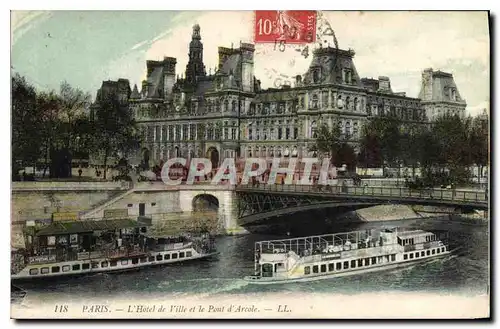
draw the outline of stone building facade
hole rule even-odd
[[[420,98],[407,97],[404,93],[393,92],[389,77],[380,77],[376,79],[360,77],[353,62],[354,51],[327,47],[316,49],[309,67],[305,74],[296,76],[293,87],[286,84],[280,88],[260,89],[260,82],[254,75],[254,44],[241,43],[239,48],[218,47],[218,67],[207,75],[203,59],[203,47],[199,25],[195,25],[189,45],[189,60],[183,77],[176,76],[176,58],[166,57],[161,61],[147,61],[147,79],[142,82],[141,91],[135,85],[132,90],[121,88],[138,123],[143,136],[141,149],[134,161],[139,163],[149,158],[149,164],[154,165],[173,157],[209,157],[214,166],[221,165],[223,158],[248,157],[298,157],[311,155],[309,149],[313,145],[317,130],[322,124],[338,124],[345,138],[356,147],[363,126],[372,116],[394,117],[405,122],[426,123],[441,113],[452,110],[461,113],[465,112],[465,102],[461,99],[451,74],[429,69],[424,71]],[[103,88],[111,83],[103,82]]]

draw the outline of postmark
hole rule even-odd
[[[302,44],[311,43],[316,41],[316,19],[317,15],[316,11],[297,10],[283,11],[282,10],[272,11],[255,11],[254,39],[255,43],[278,43],[277,49],[282,49],[286,43],[295,44]]]

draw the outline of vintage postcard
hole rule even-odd
[[[490,57],[489,12],[363,11],[309,10],[219,11],[11,11],[11,317],[15,319],[463,319],[490,318]]]

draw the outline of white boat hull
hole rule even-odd
[[[408,267],[416,264],[430,262],[437,259],[442,258],[453,253],[456,249],[452,251],[448,251],[435,255],[429,257],[402,261],[390,264],[382,264],[370,267],[366,267],[347,270],[341,270],[337,272],[313,275],[296,278],[261,277],[255,276],[248,276],[243,279],[251,284],[278,284],[289,283],[308,282],[327,279],[362,274],[374,272],[391,270]]]

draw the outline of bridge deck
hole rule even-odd
[[[424,200],[445,201],[452,204],[456,203],[479,204],[483,205],[488,203],[488,195],[486,191],[455,190],[447,189],[411,189],[403,187],[392,187],[370,186],[361,187],[349,186],[326,186],[320,187],[316,185],[269,185],[262,184],[258,185],[241,185],[236,187],[236,191],[277,193],[288,194],[296,193],[312,195],[327,195],[343,197],[373,197],[389,199],[405,199]]]
[[[272,217],[281,216],[297,212],[326,208],[340,208],[338,207],[357,209],[388,203],[393,204],[407,204],[451,207],[455,208],[488,210],[489,205],[487,192],[467,191],[444,189],[436,189],[414,190],[402,187],[376,187],[334,186],[322,187],[307,185],[243,185],[237,186],[235,190],[239,195],[239,201],[238,216],[241,223],[248,224]]]

